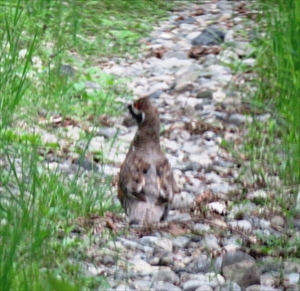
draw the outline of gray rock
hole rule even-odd
[[[94,82],[89,81],[85,81],[85,87],[86,89],[95,90],[100,90],[102,89],[100,85]]]
[[[260,283],[260,275],[254,261],[253,262],[252,258],[249,260],[245,260],[234,264],[228,265],[222,268],[222,273],[225,279],[235,282],[240,286],[245,288],[251,285]]]
[[[211,261],[208,257],[204,255],[200,255],[199,257],[195,259],[187,266],[187,270],[188,270],[193,273],[205,273],[209,272],[212,266]]]
[[[166,252],[162,254],[159,259],[158,264],[160,266],[172,266],[174,262],[173,256],[172,253],[168,252]]]
[[[209,225],[204,224],[200,223],[198,223],[193,226],[193,230],[197,232],[205,232],[210,230],[211,229]]]
[[[255,229],[254,231],[253,229],[253,234],[258,236],[261,237],[267,237],[271,235],[271,232],[268,230]]]
[[[174,284],[178,284],[180,280],[178,275],[168,267],[161,267],[159,270],[159,271],[154,278],[155,281],[161,281],[168,282]]]
[[[186,35],[186,39],[189,40],[191,40],[197,37],[202,33],[198,31],[194,31],[192,32],[191,32]]]
[[[213,288],[211,286],[207,285],[201,285],[203,286],[199,286],[195,291],[213,291]]]
[[[65,76],[73,78],[75,74],[76,70],[70,65],[61,65],[60,70],[60,74],[63,76]]]
[[[224,238],[222,242],[222,245],[225,246],[232,245],[237,246],[241,246],[241,241],[239,237],[237,236],[231,236],[228,238]]]
[[[220,158],[216,159],[215,159],[213,164],[216,166],[220,167],[224,167],[229,168],[233,167],[233,163],[229,161],[224,160]]]
[[[98,165],[93,162],[88,160],[89,159],[83,158],[78,158],[73,161],[74,164],[78,165],[84,169],[88,171],[96,170],[98,169]]]
[[[209,234],[210,235],[206,235],[202,241],[201,239],[200,245],[199,243],[200,249],[212,251],[213,250],[220,249],[220,247],[218,239],[213,235]]]
[[[223,13],[222,14],[218,19],[218,22],[225,22],[232,18],[232,12],[228,12],[230,11]]]
[[[241,251],[230,251],[232,252],[227,252],[224,257],[223,260],[222,264],[222,268],[223,268],[230,265],[241,262],[246,260],[255,262],[255,259],[246,253],[245,253]]]
[[[242,288],[235,282],[227,282],[221,286],[217,286],[214,291],[242,291]],[[267,291],[266,289],[265,291]]]
[[[187,58],[187,53],[183,51],[177,51],[179,50],[172,51],[174,50],[170,50],[163,54],[162,60],[163,59],[175,58],[183,60]]]
[[[174,263],[172,267],[172,270],[178,274],[179,276],[183,273],[185,272],[186,268],[186,264],[182,263],[184,262],[178,261],[174,261]]]
[[[154,291],[155,289],[153,287],[153,282],[150,280],[138,280],[134,281],[134,282],[130,284],[132,286],[129,286],[135,290],[143,291],[145,290],[150,291]]]
[[[262,284],[260,285],[252,285],[246,288],[245,290],[248,291],[284,291],[281,288],[279,289],[269,286],[266,286]]]
[[[193,60],[189,59],[184,59],[184,60],[173,57],[168,59],[162,60],[156,59],[156,60],[152,62],[152,66],[155,67],[155,70],[160,69],[170,69],[174,68],[191,67],[189,66],[193,65]]]
[[[177,21],[177,24],[194,24],[196,21],[196,19],[192,17],[188,17],[182,20]]]
[[[288,289],[297,290],[298,290],[299,284],[300,274],[298,273],[291,273],[284,275],[284,277],[283,286]]]
[[[242,64],[243,64],[249,67],[254,67],[256,64],[256,59],[250,58],[248,59],[242,60]]]
[[[168,238],[162,237],[160,238],[155,239],[157,240],[153,240],[152,245],[153,243],[153,247],[158,248],[162,250],[170,252],[172,251],[172,246],[173,248],[172,241]]]
[[[262,122],[266,122],[271,118],[271,114],[268,113],[264,114],[255,116],[255,119],[258,121]]]
[[[261,276],[260,281],[261,285],[267,286],[270,287],[274,286],[278,283],[275,282],[277,281],[274,275],[270,273],[265,273],[265,274]],[[281,275],[279,274],[278,274],[279,276]]]
[[[115,290],[116,291],[133,291],[136,289],[132,289],[127,285],[122,284],[118,286]]]
[[[225,41],[224,40],[225,35],[222,31],[217,28],[213,27],[209,27],[205,29],[204,29],[200,35],[192,40],[192,45],[217,45]]]
[[[156,90],[156,91],[150,94],[149,97],[152,99],[158,99],[160,96],[164,91],[162,90]]]
[[[185,272],[181,274],[180,279],[180,280],[182,283],[193,280],[205,282],[207,281],[207,279],[205,275],[201,273],[195,274],[193,274]]]
[[[204,108],[202,104],[196,104],[194,108],[196,111],[200,110],[204,110],[202,109]]]
[[[180,236],[176,237],[173,241],[173,246],[179,248],[179,249],[183,248],[189,243],[190,239],[190,237],[184,236]]]
[[[287,273],[292,273],[297,272],[295,273],[300,273],[300,263],[298,262],[296,262],[288,260],[284,262],[284,272]],[[283,267],[281,266],[283,265],[279,264],[281,268]],[[274,262],[273,265],[275,265]],[[279,263],[278,261],[277,264]]]
[[[222,178],[220,176],[213,172],[205,174],[205,178],[207,183],[209,184],[214,183],[221,184],[222,180]]]
[[[270,221],[272,226],[273,227],[277,228],[277,227],[281,228],[285,226],[285,221],[283,217],[279,215],[275,215],[277,216],[272,217]]]
[[[182,209],[191,207],[191,206],[193,203],[194,199],[194,195],[191,194],[187,192],[182,191],[182,192],[174,196],[173,203],[172,202],[172,207],[176,209]]]
[[[250,232],[252,230],[252,226],[250,222],[247,220],[238,220],[234,221],[228,222],[228,225],[235,229],[239,229],[244,231],[245,232]]]
[[[201,99],[212,99],[213,97],[213,92],[208,90],[204,91],[201,91],[197,93],[196,98]]]
[[[203,285],[207,282],[204,281],[196,280],[190,280],[186,282],[183,285],[183,290],[186,291],[192,291],[196,290],[199,286]]]
[[[219,1],[217,4],[217,8],[223,11],[224,10],[231,10],[233,8],[233,4],[227,1]]]
[[[239,60],[239,59],[238,55],[234,52],[228,49],[223,51],[221,52],[223,53],[220,53],[219,57],[218,57],[221,63],[230,64],[234,63]]]
[[[231,29],[227,31],[225,35],[225,38],[224,39],[225,43],[231,43],[235,41],[235,35],[234,37],[235,31],[232,29]]]
[[[206,67],[207,66],[213,65],[217,63],[218,63],[218,59],[216,55],[214,54],[208,54],[208,56],[207,54],[204,62],[203,65],[204,66]]]
[[[228,123],[238,126],[242,126],[243,125],[247,122],[252,122],[252,117],[248,116],[247,117],[243,115],[235,113],[229,116]]]
[[[168,152],[177,153],[178,149],[178,147],[179,147],[177,142],[170,140],[165,139],[163,145],[164,143],[164,147],[170,151]]]
[[[215,133],[211,131],[205,131],[202,135],[202,137],[206,140],[210,141],[210,140],[214,139],[215,135]]]
[[[227,113],[223,112],[215,111],[213,113],[216,118],[222,121],[226,121],[228,117]]]
[[[107,255],[103,255],[103,257],[101,259],[102,264],[106,265],[110,265],[115,264],[116,260],[110,255],[106,254]]]
[[[252,54],[254,50],[250,43],[249,42],[239,41],[235,41],[234,44],[234,49],[237,54],[242,57],[251,55]]]
[[[221,267],[223,258],[220,256],[219,256],[215,259],[214,266],[214,271],[218,273],[221,273]]]
[[[102,148],[103,150],[104,144],[104,137],[100,136],[97,136],[93,137],[90,141],[88,146],[88,150],[92,152],[99,152]],[[82,139],[80,142],[84,142]],[[85,144],[84,146],[86,146]]]
[[[182,92],[188,90],[190,90],[191,85],[197,80],[200,75],[202,71],[201,67],[198,66],[200,65],[193,65],[184,73],[178,77],[177,78],[175,81],[174,87],[174,91],[178,92]]]
[[[269,229],[270,225],[271,225],[270,221],[268,221],[264,219],[259,219],[259,224],[258,224],[261,229]]]
[[[192,219],[190,214],[188,213],[180,213],[176,212],[172,215],[171,213],[171,215],[169,214],[167,221],[190,221]]]
[[[219,274],[215,273],[206,273],[205,276],[207,278],[208,284],[210,287],[215,288],[218,286],[222,286],[225,282],[225,281],[224,277]]]
[[[179,288],[179,287],[168,282],[158,281],[160,282],[156,282],[153,287],[156,291],[181,291],[184,289]]]
[[[137,249],[143,251],[152,251],[152,248],[147,248],[147,246],[145,246],[141,245],[134,241],[120,237],[118,237],[117,240],[121,242],[123,246],[124,245],[127,249]]]
[[[144,236],[140,239],[140,243],[145,246],[148,246],[153,248],[155,247],[154,242],[154,241],[158,240],[158,237],[154,236]]]
[[[201,168],[201,166],[197,163],[193,162],[195,163],[190,163],[179,165],[173,168],[181,170],[183,172],[189,171],[193,171],[198,172]]]
[[[247,203],[242,203],[234,205],[231,209],[232,217],[239,213],[249,214],[251,211],[255,210],[257,206],[252,202],[245,202]]]
[[[110,138],[115,137],[117,133],[117,129],[112,127],[102,127],[98,129],[96,133],[97,135],[107,137],[105,138]]]

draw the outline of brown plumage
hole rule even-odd
[[[159,136],[160,127],[159,114],[157,108],[153,106],[149,98],[142,98],[127,107],[131,114],[136,120],[138,124],[138,129],[131,144],[128,152],[120,170],[118,188],[118,197],[129,219],[130,224],[142,224],[153,223],[166,220],[174,195],[175,183],[171,167],[165,155],[161,150]]]

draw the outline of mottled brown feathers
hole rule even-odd
[[[130,223],[140,224],[157,222],[166,220],[174,196],[175,183],[171,167],[165,155],[160,149],[159,133],[160,124],[158,110],[152,104],[149,98],[141,98],[128,107],[129,111],[138,124],[138,128],[125,159],[120,169],[118,188],[118,197],[129,219]]]

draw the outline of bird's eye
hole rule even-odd
[[[134,103],[134,108],[138,109],[139,110],[143,109],[142,108],[142,104],[138,102],[136,103]]]

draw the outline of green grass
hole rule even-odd
[[[222,147],[231,152],[234,158],[240,161],[241,167],[236,181],[243,186],[243,193],[234,196],[235,203],[240,203],[246,198],[246,194],[255,190],[261,189],[271,196],[266,199],[254,199],[253,202],[260,206],[267,220],[274,215],[280,215],[286,219],[292,237],[294,237],[294,221],[299,215],[300,155],[300,139],[299,135],[300,121],[300,38],[300,2],[296,0],[287,1],[281,0],[261,0],[249,5],[249,9],[257,12],[257,22],[256,26],[247,27],[248,23],[246,19],[243,26],[249,38],[250,33],[255,36],[250,42],[253,49],[253,54],[246,57],[256,57],[256,65],[250,69],[242,66],[242,61],[238,61],[230,65],[233,72],[243,74],[249,72],[256,77],[247,79],[247,74],[243,75],[245,81],[250,85],[238,87],[234,85],[230,90],[241,90],[246,97],[243,101],[252,114],[253,122],[247,125],[247,130],[241,138],[242,145],[228,141],[222,141]],[[260,250],[262,254],[276,254],[277,249],[281,257],[300,257],[297,248],[300,243],[296,239],[287,244],[286,237],[280,238],[273,236],[261,236],[260,239],[263,244],[252,245],[251,248]],[[263,114],[269,114],[269,119],[263,122],[254,118]],[[250,86],[252,90],[246,91]],[[254,92],[253,88],[258,88]]]
[[[268,182],[268,176],[277,176],[291,189],[291,193],[297,193],[300,180],[300,142],[299,138],[300,110],[299,98],[300,94],[300,53],[299,49],[300,41],[298,37],[300,30],[300,5],[297,1],[270,0],[266,1],[259,1],[252,7],[260,11],[258,15],[256,37],[252,42],[255,52],[257,63],[253,70],[257,77],[250,82],[257,88],[254,98],[244,100],[250,104],[254,117],[267,112],[270,116],[269,121],[263,122],[256,120],[250,125],[248,134],[245,138],[244,148],[247,156],[250,160],[252,175],[258,177],[265,181],[265,187],[275,188],[280,194],[282,186]],[[295,205],[293,198],[286,207],[291,212]],[[276,205],[282,201],[282,195],[279,195]]]
[[[76,170],[71,172],[58,170],[62,163],[67,161],[71,162],[74,157],[88,157],[104,163],[114,139],[109,139],[104,142],[105,146],[94,153],[90,152],[88,146],[95,134],[85,129],[100,125],[99,118],[104,115],[119,115],[124,106],[115,102],[116,97],[131,98],[131,93],[126,91],[124,84],[127,80],[115,78],[102,72],[98,64],[112,57],[134,58],[141,47],[137,40],[148,34],[155,21],[167,15],[166,11],[171,6],[168,1],[158,0],[119,1],[104,0],[100,1],[86,0],[71,1],[53,0],[24,0],[1,1],[0,30],[0,226],[0,290],[83,290],[102,288],[106,289],[108,285],[104,277],[88,275],[85,270],[86,251],[93,243],[92,228],[82,227],[83,235],[77,235],[73,230],[76,225],[75,220],[80,217],[87,218],[92,214],[103,215],[108,211],[120,211],[119,206],[113,203],[112,177],[105,176],[100,172]],[[66,136],[69,126],[62,124],[65,120],[79,129],[77,142]],[[89,90],[86,85],[87,81],[101,89]],[[61,118],[62,123],[53,123],[52,118]],[[49,140],[45,139],[45,134],[51,135]],[[109,232],[102,235],[109,236]]]
[[[281,151],[280,162],[281,166],[280,175],[288,185],[295,185],[300,183],[300,142],[299,137],[300,115],[300,106],[299,102],[300,90],[300,40],[298,36],[300,32],[300,2],[295,0],[289,1],[280,0],[276,1],[262,1],[261,6],[263,13],[259,21],[266,33],[266,37],[259,40],[260,54],[258,58],[259,88],[257,95],[257,99],[264,103],[270,109],[276,112],[276,123],[274,123],[273,140],[276,140],[275,132],[280,132],[282,143],[278,145],[274,144],[273,147],[277,147],[277,152]],[[279,163],[276,159],[274,162]]]
[[[282,215],[287,221],[291,232],[293,232],[293,221],[299,214],[299,206],[296,202],[300,181],[300,141],[299,137],[300,115],[300,49],[300,41],[299,37],[300,31],[300,2],[296,0],[287,1],[281,0],[271,0],[265,1],[261,0],[252,5],[261,13],[258,14],[256,39],[252,43],[255,48],[255,52],[257,63],[253,70],[258,76],[252,81],[257,90],[254,97],[247,101],[252,105],[251,110],[255,116],[264,112],[270,115],[269,121],[261,122],[256,120],[248,126],[249,130],[244,139],[243,153],[247,158],[249,164],[239,178],[243,182],[251,180],[246,186],[246,191],[257,189],[263,189],[273,193],[271,200],[263,207]],[[287,243],[287,239],[270,236],[260,238],[264,245],[251,246],[255,249],[259,248],[262,254],[276,254],[276,249],[284,257],[300,257],[297,250],[298,240]],[[233,145],[225,144],[226,148],[233,148]]]

